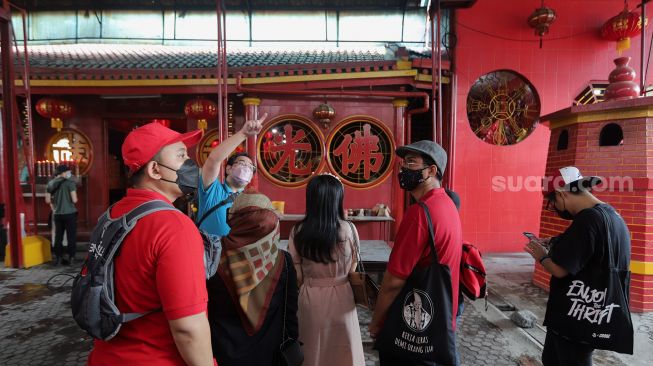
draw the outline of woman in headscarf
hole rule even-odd
[[[209,296],[208,313],[211,329],[213,353],[220,366],[275,365],[275,356],[283,340],[284,318],[287,337],[298,339],[297,304],[298,293],[295,270],[290,255],[279,248],[279,219],[267,197],[259,192],[244,192],[237,197],[227,215],[227,222],[231,229],[230,233],[222,239],[223,251],[217,274],[206,282]]]

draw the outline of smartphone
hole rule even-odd
[[[532,233],[530,232],[523,232],[523,236],[524,234],[528,239],[533,240],[537,242],[543,246],[548,249],[551,242],[543,241]]]

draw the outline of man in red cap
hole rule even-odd
[[[193,222],[181,212],[174,210],[165,210],[152,213],[140,219],[123,241],[120,254],[115,259],[115,302],[121,313],[149,313],[142,317],[123,324],[117,335],[109,341],[95,340],[94,348],[89,357],[89,365],[214,365],[209,324],[206,316],[207,296],[203,258],[204,253],[202,239]],[[122,147],[123,160],[129,169],[132,188],[127,190],[127,195],[111,209],[110,216],[114,218],[125,214],[140,205],[153,200],[159,200],[168,203],[195,189],[199,178],[199,169],[188,156],[187,148],[196,144],[201,139],[201,130],[180,134],[157,123],[150,123],[130,132]]]
[[[573,221],[566,231],[557,237],[542,239],[531,239],[524,249],[551,274],[549,298],[544,322],[547,332],[542,357],[543,366],[563,366],[568,365],[581,366],[592,365],[592,355],[594,348],[605,348],[593,341],[599,335],[613,345],[621,342],[632,354],[632,324],[628,310],[630,247],[630,233],[622,217],[609,205],[601,201],[591,193],[592,187],[601,183],[600,177],[583,177],[575,166],[560,168],[553,177],[546,177],[543,187],[548,210],[557,213],[560,218]],[[622,292],[614,295],[623,299],[623,303],[616,305],[608,296],[607,289],[611,283]],[[618,337],[616,327],[631,327]],[[623,318],[616,314],[625,311]]]

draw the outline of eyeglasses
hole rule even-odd
[[[239,165],[250,168],[250,170],[251,168],[254,172],[256,168],[255,166],[244,161],[237,161],[233,163],[233,166]]]

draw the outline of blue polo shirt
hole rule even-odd
[[[233,192],[232,188],[226,182],[222,183],[217,179],[205,190],[200,173],[198,188],[198,194],[199,204],[197,218],[199,220],[205,212],[220,202],[227,198],[229,194]],[[216,210],[204,220],[200,228],[211,234],[217,235],[222,237],[227,235],[230,231],[230,228],[226,221],[227,209],[231,207],[231,202]]]

